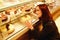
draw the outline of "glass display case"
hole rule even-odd
[[[27,20],[29,20],[33,25],[35,23],[39,20],[37,19],[39,18],[35,17],[35,13],[34,15],[32,11],[34,4],[35,3],[37,2],[33,0],[24,0],[26,1],[22,0],[2,0],[0,3],[1,4],[0,7],[0,40],[15,40],[23,34],[29,30],[24,24],[23,22]],[[24,20],[25,18],[26,20]],[[2,3],[2,1],[3,1],[3,2]],[[16,3],[16,1],[17,1],[17,2]],[[24,30],[24,31],[23,32],[23,30]],[[18,37],[18,35],[19,35],[19,36]]]
[[[31,10],[35,8],[33,8],[34,6],[34,4],[38,1],[34,0],[1,0],[0,3],[1,4],[0,7],[0,40],[15,40],[25,33],[29,30],[27,26],[26,28],[26,25],[23,23],[28,20],[28,21],[32,23],[32,25],[38,21],[40,20],[36,17],[36,16],[32,11],[34,10]],[[52,11],[50,10],[53,15],[54,13],[54,17],[55,15],[55,11],[54,10]],[[55,19],[56,17],[53,18]],[[59,8],[60,8],[60,7],[59,6]]]

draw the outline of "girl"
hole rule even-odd
[[[30,38],[29,40],[33,40],[31,39],[36,40],[59,40],[58,37],[59,37],[59,33],[55,23],[53,20],[52,16],[51,15],[46,4],[41,4],[37,5],[34,11],[35,14],[37,14],[37,16],[39,19],[39,21],[32,26],[31,23],[27,22],[26,21],[26,25],[31,29],[32,29],[34,30],[29,30],[29,34]],[[28,24],[30,25],[27,25]]]

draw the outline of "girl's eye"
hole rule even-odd
[[[38,11],[40,10],[35,10]]]

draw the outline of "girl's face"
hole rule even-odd
[[[36,8],[36,12],[35,12],[37,15],[39,19],[42,15],[42,13],[38,5]]]

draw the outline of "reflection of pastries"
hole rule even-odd
[[[9,34],[13,32],[14,30],[14,28],[12,24],[7,24],[6,26],[8,33]]]

